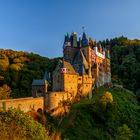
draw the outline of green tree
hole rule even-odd
[[[117,133],[115,137],[115,140],[131,140],[133,136],[133,132],[126,124],[122,124],[124,125],[122,126],[117,129]]]

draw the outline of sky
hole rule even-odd
[[[127,37],[131,39],[140,39],[140,0],[0,0],[0,48],[5,49],[14,49],[12,50],[31,52],[39,54],[39,55],[51,58],[62,56],[63,52],[62,48],[64,39],[64,35],[68,33],[70,34],[76,30],[78,38],[83,32],[82,27],[84,26],[86,34],[90,37],[97,41],[117,37],[122,35]]]

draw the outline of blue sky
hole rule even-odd
[[[140,38],[140,0],[0,0],[0,48],[7,49],[11,49],[32,52],[51,58],[55,57],[62,56],[62,47],[64,38],[64,34],[69,33],[76,31],[79,37],[82,33],[82,26],[84,26],[86,31],[87,35],[91,37],[95,40],[102,40],[108,38],[112,38],[123,35],[131,39]]]

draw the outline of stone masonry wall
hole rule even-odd
[[[42,97],[44,94],[45,93],[47,92],[46,88],[47,89],[44,85],[42,86],[32,86],[32,96],[35,97]],[[39,94],[38,91],[41,91]]]
[[[93,78],[88,76],[89,75],[83,75],[83,96],[88,96],[89,94],[89,92],[90,94],[92,90]]]
[[[77,93],[77,82],[78,76],[75,74],[64,74],[64,91],[69,92],[73,98],[74,97],[75,97]]]
[[[40,107],[43,111],[44,107],[44,99],[43,97],[37,98],[30,97],[26,98],[12,99],[3,100],[0,100],[0,110],[8,110],[10,108],[16,108],[16,109],[18,108],[23,111],[26,112],[31,111],[29,110],[34,109],[36,112]]]
[[[64,78],[62,74],[61,75],[60,63],[58,63],[56,68],[54,72],[53,73],[53,91],[64,91]]]
[[[46,96],[45,103],[45,110],[48,111],[52,110],[58,107],[61,101],[67,100],[67,93],[65,92],[48,92]]]

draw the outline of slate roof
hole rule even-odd
[[[86,74],[86,70],[88,70],[88,63],[82,51],[80,50],[76,55],[74,59],[73,64],[74,68],[76,71],[77,72],[81,75]]]
[[[36,86],[36,85],[40,86],[45,85],[45,80],[44,79],[40,79],[38,80],[33,80],[32,85]]]

